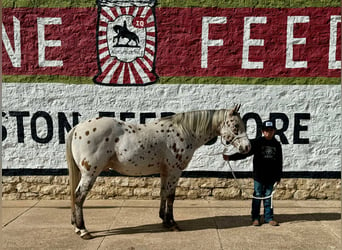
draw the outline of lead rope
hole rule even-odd
[[[229,162],[229,160],[225,162],[229,167],[233,176],[234,179],[241,191],[241,192],[246,194],[248,198],[249,197],[255,199],[261,200],[265,200],[270,198],[271,200],[271,207],[273,210],[273,196],[275,192],[275,189],[277,185],[277,183],[276,182],[273,186],[273,190],[272,192],[269,196],[261,197],[257,197],[253,195],[252,196],[248,194],[237,179],[235,175],[234,171]],[[225,147],[222,153],[222,155],[228,155],[227,150],[228,150],[228,146],[227,145],[223,143],[222,136],[221,138],[221,142]]]

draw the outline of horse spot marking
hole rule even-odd
[[[82,138],[80,135],[79,137],[80,141]]]
[[[180,154],[176,154],[176,159],[180,161],[182,161],[182,155]]]
[[[174,143],[172,147],[173,151],[176,152],[177,152],[176,143]]]
[[[87,144],[90,144],[90,141],[87,141]]]
[[[119,142],[119,138],[116,138],[115,141],[115,143]]]
[[[85,135],[88,136],[90,132],[88,130],[87,132],[86,130]]]
[[[87,160],[86,162],[86,158],[84,158],[81,163],[82,166],[86,168],[87,171],[89,171],[91,167],[91,166]]]
[[[95,132],[97,128],[93,128],[93,132]]]
[[[108,136],[105,140],[107,143],[109,140]]]

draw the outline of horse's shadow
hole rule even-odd
[[[239,215],[235,216],[216,216],[185,220],[177,221],[178,225],[182,231],[196,231],[210,229],[226,229],[250,226],[251,220],[250,215]],[[161,223],[157,223],[155,224],[149,224],[132,227],[125,227],[106,230],[100,231],[95,231],[91,232],[94,238],[107,236],[114,235],[135,234],[148,233],[161,233],[171,231],[163,227]],[[281,223],[301,222],[306,221],[333,221],[341,219],[341,213],[307,213],[305,214],[284,214],[276,215],[277,220]]]

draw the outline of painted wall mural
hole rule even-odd
[[[98,0],[98,10],[97,40],[97,59],[99,67],[99,73],[94,79],[94,83],[107,85],[116,84],[144,85],[156,82],[157,78],[155,71],[156,37],[156,24],[154,14],[155,1],[116,1]]]
[[[276,121],[278,139],[283,144],[285,172],[290,175],[313,176],[340,176],[341,156],[341,134],[342,124],[340,75],[341,71],[341,11],[339,1],[307,1],[304,6],[302,2],[290,1],[208,1],[202,4],[197,1],[113,0],[86,0],[82,1],[19,1],[5,1],[2,11],[2,67],[3,81],[2,121],[3,175],[19,175],[33,173],[65,174],[65,136],[71,127],[84,120],[97,116],[108,116],[133,122],[144,123],[169,114],[193,110],[229,108],[241,102],[241,115],[247,126],[247,133],[251,139],[260,135],[260,125],[263,120],[271,118]],[[218,139],[199,149],[189,165],[188,172],[200,172],[204,175],[218,174],[227,170],[221,157],[212,156],[223,150]],[[251,158],[234,165],[238,172],[251,173]]]
[[[204,77],[208,76],[235,77],[339,77],[341,66],[341,21],[340,8],[255,9],[251,8],[156,8],[156,21],[151,7],[104,7],[99,8],[97,17],[97,8],[14,8],[3,10],[3,75],[54,75],[92,77],[97,73],[98,65],[101,73],[96,76],[95,81],[115,82],[132,83],[136,80],[141,83],[156,81],[155,68],[160,76],[173,76]]]

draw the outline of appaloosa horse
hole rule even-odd
[[[210,110],[185,112],[162,118],[148,124],[136,125],[127,123],[110,118],[100,118],[92,119],[77,125],[67,135],[66,149],[71,191],[71,208],[72,212],[71,221],[75,228],[75,232],[85,239],[91,239],[91,235],[86,229],[83,217],[83,204],[87,194],[91,189],[97,177],[102,171],[110,168],[124,175],[136,176],[160,174],[161,180],[161,189],[160,194],[161,198],[159,214],[164,226],[176,229],[178,228],[173,215],[173,206],[177,184],[182,172],[187,166],[191,159],[195,150],[210,140],[217,136],[232,144],[242,153],[247,153],[251,146],[245,132],[245,126],[238,113],[239,105],[233,109],[227,110]]]

